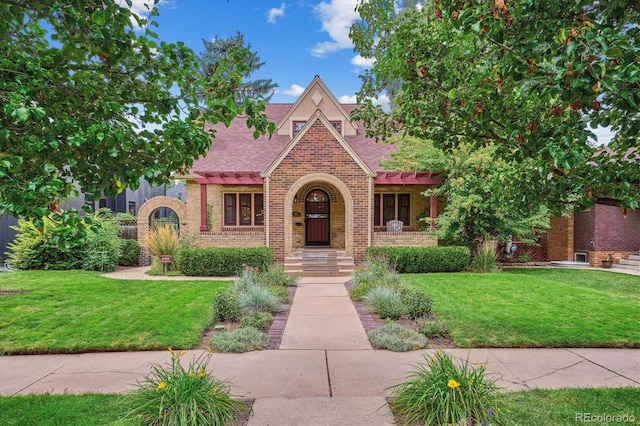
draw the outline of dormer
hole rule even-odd
[[[352,124],[349,119],[349,115],[335,97],[328,89],[319,77],[316,75],[312,81],[287,113],[277,125],[276,130],[276,134],[281,135],[287,135],[292,139],[302,128],[313,114],[319,109],[338,133],[342,136],[352,136],[357,135],[358,130],[356,125]]]

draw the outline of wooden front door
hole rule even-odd
[[[305,209],[306,245],[315,246],[326,246],[330,245],[330,207],[329,198],[326,192],[319,189],[315,189],[308,193],[305,202]]]

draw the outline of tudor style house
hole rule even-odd
[[[201,247],[271,247],[275,262],[300,266],[300,256],[314,248],[348,260],[351,265],[364,259],[366,248],[372,246],[429,246],[438,244],[422,228],[432,225],[443,205],[435,196],[425,197],[424,192],[442,182],[439,172],[386,170],[379,163],[395,150],[395,146],[376,142],[366,136],[361,124],[350,121],[350,113],[356,108],[356,104],[341,104],[317,75],[294,104],[266,104],[266,114],[276,125],[275,134],[256,138],[240,116],[228,126],[214,125],[216,134],[208,154],[196,161],[187,176],[182,177],[186,184],[186,202],[170,197],[154,197],[139,208],[138,239],[142,247],[140,264],[148,264],[149,258],[145,248],[150,222],[144,220],[160,207],[170,207],[177,214],[181,234],[196,234]],[[640,211],[629,211],[616,207],[596,205],[592,210],[574,214],[566,218],[552,218],[552,225],[535,260],[585,260],[595,267],[611,252],[621,264],[640,250]],[[287,269],[296,272],[295,266]]]
[[[366,247],[377,245],[386,246],[437,245],[436,241],[420,230],[429,223],[418,219],[419,215],[436,218],[438,207],[436,197],[426,198],[423,194],[426,189],[436,187],[441,181],[437,172],[407,172],[384,170],[378,163],[395,149],[392,145],[382,144],[365,137],[363,128],[350,121],[350,113],[357,105],[340,103],[317,75],[294,104],[266,104],[266,114],[276,125],[275,134],[254,139],[252,131],[240,117],[228,127],[216,126],[215,138],[208,154],[196,161],[185,179],[187,196],[185,206],[171,204],[180,218],[181,232],[198,233],[200,246],[237,247],[269,246],[277,263],[307,247],[333,248],[358,262],[364,259]],[[159,197],[157,205],[167,202],[166,197]],[[146,209],[157,207],[154,201]]]

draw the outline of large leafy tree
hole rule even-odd
[[[249,52],[241,69],[243,81],[236,91],[236,97],[240,103],[245,97],[254,98],[261,97],[264,102],[268,102],[274,94],[274,90],[279,86],[270,79],[266,79],[248,80],[251,74],[261,68],[265,63],[255,51],[251,51],[251,44],[245,45],[244,35],[238,31],[236,35],[225,39],[217,36],[211,41],[203,39],[204,51],[198,57],[203,73],[209,77],[218,72],[218,68],[222,62],[228,61],[229,57],[235,51],[241,49]]]
[[[442,171],[443,183],[435,190],[435,194],[446,199],[445,210],[438,215],[435,230],[431,230],[439,239],[468,244],[478,240],[493,239],[507,241],[513,238],[534,244],[538,235],[549,228],[548,210],[542,205],[521,202],[524,198],[522,184],[528,186],[532,173],[526,180],[519,167],[512,162],[498,158],[495,145],[490,144],[485,147],[474,148],[471,144],[461,144],[446,155],[430,141],[411,137],[402,138],[392,137],[391,141],[399,147],[383,164],[386,168],[413,171]],[[424,195],[431,195],[431,190]]]
[[[0,0],[0,150],[0,212],[25,217],[41,217],[56,209],[58,201],[75,194],[75,185],[84,192],[114,195],[129,187],[136,189],[140,176],[154,185],[165,183],[172,172],[186,168],[211,145],[211,135],[204,130],[203,121],[228,123],[243,110],[259,134],[273,128],[261,112],[263,105],[249,100],[238,105],[235,96],[251,52],[243,48],[232,49],[215,72],[203,78],[195,53],[181,43],[171,44],[158,41],[154,32],[157,0],[150,0],[148,17],[143,18],[131,12],[131,1],[105,0]]]
[[[510,184],[522,190],[518,208],[546,203],[556,214],[565,211],[567,206],[589,206],[599,197],[612,197],[631,208],[640,208],[640,155],[638,148],[640,89],[640,5],[623,0],[552,0],[544,1],[518,0],[438,0],[421,2],[421,7],[398,8],[393,0],[361,1],[357,8],[362,19],[350,29],[356,49],[362,56],[375,58],[376,62],[363,77],[363,84],[358,97],[362,105],[354,117],[364,120],[370,135],[384,139],[398,132],[432,140],[447,153],[465,143],[477,147],[495,145],[494,155],[520,168]],[[598,125],[610,127],[616,135],[606,148],[594,143],[592,129]],[[394,107],[389,113],[374,105],[370,99],[390,89]]]

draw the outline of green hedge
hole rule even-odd
[[[453,272],[458,272],[464,270],[470,262],[471,256],[471,252],[467,247],[461,246],[440,246],[436,247],[369,247],[366,255],[375,256],[385,255],[389,258],[391,265],[395,265],[397,271],[401,273]]]
[[[244,248],[215,248],[190,248],[180,249],[178,253],[178,267],[182,274],[189,276],[233,276],[238,274],[242,269],[244,265],[255,267],[262,270],[268,265],[273,263],[271,251],[268,247]]]

